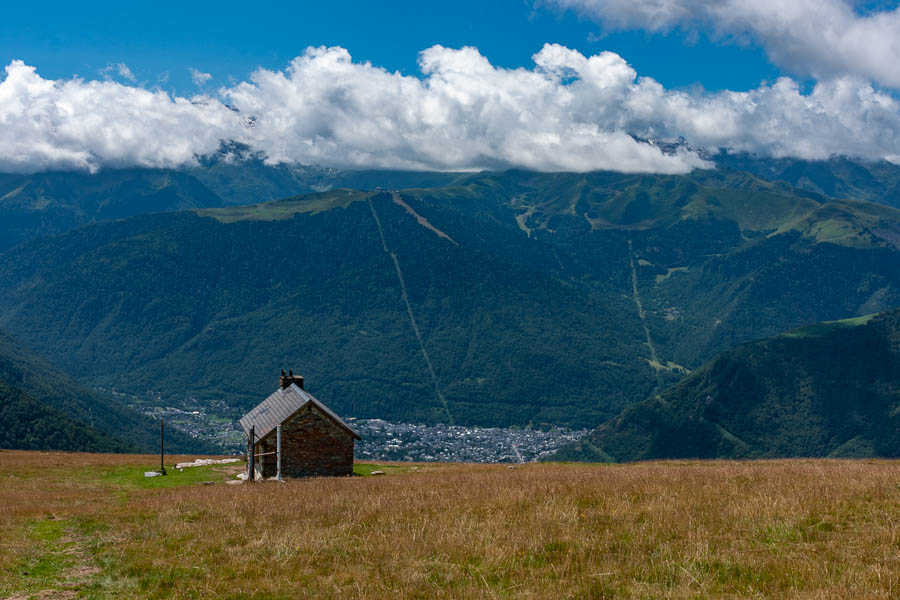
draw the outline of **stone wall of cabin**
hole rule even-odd
[[[351,475],[353,471],[354,438],[345,430],[311,404],[296,413],[282,424],[282,477],[336,476]],[[277,473],[276,432],[274,430],[257,444],[257,453],[274,453],[260,457],[258,473],[265,477],[274,477]]]

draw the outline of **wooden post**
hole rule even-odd
[[[281,464],[282,456],[282,447],[281,443],[282,439],[282,429],[281,425],[277,425],[277,443],[277,473],[276,478],[278,481],[282,481],[282,468]]]
[[[164,465],[164,419],[160,418],[160,475],[167,475]]]
[[[248,481],[255,481],[255,426],[251,426],[249,441],[249,451],[248,466],[249,470],[248,477]]]

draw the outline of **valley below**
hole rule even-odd
[[[494,463],[517,463],[532,462],[547,458],[568,445],[572,445],[589,433],[589,429],[575,429],[552,427],[545,430],[520,428],[472,427],[439,424],[431,425],[389,422],[379,419],[359,419],[347,416],[346,421],[363,438],[355,446],[355,457],[360,460],[371,460]],[[226,453],[246,454],[246,441],[236,422],[229,418],[207,413],[204,407],[192,404],[186,409],[147,403],[131,405],[136,410],[155,420],[163,419],[171,426]]]

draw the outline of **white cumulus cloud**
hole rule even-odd
[[[820,79],[842,76],[854,76],[870,80],[887,87],[900,88],[900,7],[861,14],[855,8],[854,3],[846,0],[546,0],[542,3],[573,10],[599,21],[611,30],[634,29],[661,31],[678,28],[690,31],[703,30],[741,42],[754,41],[762,45],[774,63],[795,73]]]
[[[650,145],[638,143],[604,113],[605,109],[616,111],[603,96],[626,92],[627,82],[621,81],[593,86],[599,94],[591,100],[593,107],[572,107],[580,86],[562,84],[559,75],[541,65],[546,50],[536,55],[537,69],[497,69],[473,47],[454,51],[437,45],[423,52],[419,60],[424,79],[392,73],[365,63],[354,63],[344,48],[313,48],[294,60],[283,73],[260,69],[247,81],[222,91],[228,102],[244,114],[258,117],[252,132],[253,145],[267,153],[270,160],[390,168],[465,170],[514,166],[543,170],[573,170],[612,169],[628,171],[685,172],[703,163],[694,155],[666,156]],[[610,74],[618,68],[633,74],[621,58],[616,65],[609,65]]]
[[[344,167],[469,170],[516,167],[549,171],[616,170],[630,172],[684,173],[705,164],[696,154],[684,151],[670,156],[632,136],[664,138],[680,135],[711,150],[723,147],[769,155],[826,158],[837,153],[872,158],[900,157],[900,108],[897,101],[861,79],[846,76],[823,80],[807,93],[788,77],[748,92],[694,93],[668,90],[651,78],[640,77],[620,55],[608,52],[587,56],[562,46],[547,44],[535,55],[533,68],[499,69],[474,48],[451,49],[435,46],[420,53],[421,77],[393,73],[368,63],[354,62],[344,48],[309,48],[283,71],[258,69],[248,80],[218,89],[216,93],[185,98],[114,81],[47,80],[21,61],[11,62],[0,85],[0,170],[89,169],[128,165],[170,167],[194,163],[197,157],[215,151],[222,141],[235,140],[263,153],[271,163],[287,162]]]
[[[86,81],[78,78],[54,81],[41,78],[34,68],[18,60],[5,67],[6,77],[0,84],[0,170],[28,172],[49,169],[96,169],[105,166],[141,166],[162,167],[190,163],[196,155],[215,151],[221,139],[230,137],[240,126],[240,117],[216,100],[198,102],[112,81]]]

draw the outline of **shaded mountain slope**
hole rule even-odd
[[[158,451],[158,431],[156,423],[121,404],[118,400],[107,395],[87,388],[32,352],[7,334],[0,331],[0,429],[2,433],[0,447],[30,449],[86,451],[133,451],[149,452]],[[206,450],[205,446],[182,433],[173,430],[167,433],[167,446],[174,450],[191,451]]]
[[[9,449],[73,451],[104,452],[136,452],[138,447],[99,431],[87,424],[39,402],[18,389],[0,383],[0,448]]]
[[[819,456],[900,456],[900,309],[877,315],[809,326],[772,338],[738,346],[715,359],[658,395],[625,410],[621,415],[600,427],[582,441],[560,452],[557,458],[626,461],[665,458],[745,458]]]
[[[439,422],[519,424],[602,419],[630,400],[614,386],[649,391],[643,360],[626,357],[625,349],[638,345],[639,323],[624,299],[607,306],[591,287],[559,279],[548,266],[556,264],[550,246],[527,239],[516,227],[496,228],[465,220],[451,233],[458,246],[420,225],[386,193],[339,208],[296,214],[290,219],[223,222],[184,212],[99,225],[59,238],[39,240],[10,252],[5,275],[23,276],[3,297],[22,301],[6,306],[5,321],[96,384],[140,393],[161,392],[168,397],[189,393],[212,402],[224,400],[239,413],[264,398],[278,369],[287,366],[302,368],[311,390],[341,414]],[[423,344],[435,367],[439,390],[450,405],[448,417],[421,351]],[[392,254],[396,255],[422,345],[409,316]],[[62,290],[81,289],[77,298]],[[493,244],[505,248],[502,254],[492,252]],[[572,355],[558,351],[563,347],[578,351]],[[534,393],[538,380],[546,386]],[[39,273],[29,269],[40,261]]]

